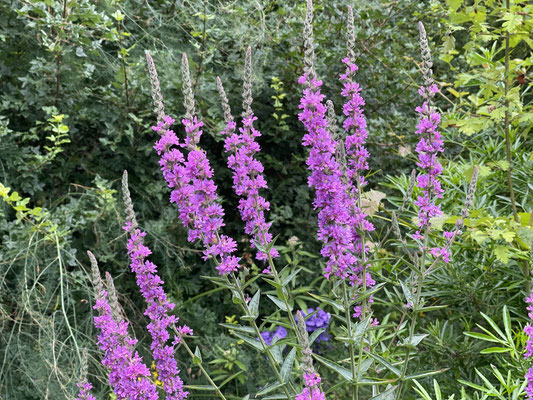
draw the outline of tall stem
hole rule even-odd
[[[254,330],[267,356],[269,362],[276,377],[280,383],[284,383],[280,373],[279,369],[271,352],[268,345],[266,343],[263,338],[255,320],[251,320],[250,324]],[[250,310],[246,301],[246,299],[242,289],[237,279],[232,272],[231,276],[234,286],[239,296],[241,308],[242,308],[246,315],[250,315]],[[292,399],[293,397],[288,390],[285,384],[283,384],[282,388],[286,395],[288,399]],[[291,382],[286,382],[291,388],[295,393],[296,391]],[[226,275],[225,278],[228,285],[232,285]]]
[[[217,394],[222,400],[226,400],[226,398],[223,394],[220,389],[212,379],[208,373],[203,366],[201,362],[198,365],[200,369],[206,378],[209,382],[214,388]],[[187,351],[192,359],[194,359],[195,355],[187,344],[184,337],[180,335],[181,336],[181,340],[180,344],[184,346],[184,347]],[[175,327],[174,326],[174,331],[178,334]]]
[[[507,97],[509,90],[509,60],[510,56],[509,33],[507,30],[505,40],[505,71],[504,76],[505,110],[505,115],[504,126],[506,145],[506,155],[508,166],[507,171],[507,178],[508,184],[513,215],[516,222],[520,222],[517,212],[515,197],[512,181],[511,154],[511,144],[509,128],[509,102]],[[510,10],[510,0],[506,0],[506,7],[508,13]]]
[[[429,230],[426,224],[424,234],[424,243],[419,266],[419,274],[415,291],[415,301],[413,305],[413,309],[406,352],[405,359],[399,379],[399,384],[396,399],[401,400],[401,397],[404,385],[404,378],[405,378],[408,366],[412,340],[414,336],[415,327],[418,319],[420,302],[423,283],[425,275],[424,271],[425,265],[427,248],[429,237]]]
[[[351,313],[345,280],[344,279],[342,284],[343,290],[343,299],[345,315],[347,326],[348,334],[348,338],[351,339],[352,335]],[[355,382],[357,369],[355,362],[355,353],[354,344],[350,339],[349,346],[351,366],[351,371],[354,382]],[[358,395],[357,390],[357,386],[352,382],[352,399],[356,400]]]

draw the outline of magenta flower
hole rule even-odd
[[[415,133],[421,137],[416,147],[418,158],[417,166],[423,171],[417,176],[417,187],[422,190],[415,203],[418,208],[418,218],[417,225],[421,228],[412,236],[417,240],[423,239],[422,231],[428,232],[431,227],[431,218],[442,216],[441,206],[435,203],[436,199],[442,198],[443,191],[439,178],[442,172],[442,166],[438,160],[438,155],[444,151],[443,142],[438,126],[441,120],[441,116],[432,106],[433,98],[439,91],[432,77],[432,66],[431,55],[424,26],[419,21],[420,43],[423,63],[422,68],[425,85],[420,87],[418,92],[425,102],[415,109],[420,118]],[[436,258],[441,257],[445,262],[449,261],[450,253],[447,247],[434,247],[429,249],[429,254]],[[445,232],[445,238],[450,239],[450,234]]]
[[[118,398],[122,400],[154,400],[158,399],[157,389],[150,379],[150,372],[147,366],[143,363],[142,359],[134,349],[137,339],[130,337],[127,330],[129,324],[122,319],[117,320],[113,317],[110,305],[107,301],[108,292],[102,289],[97,295],[96,305],[92,308],[98,311],[100,315],[93,317],[96,328],[100,330],[97,342],[99,349],[106,353],[101,363],[109,369],[108,377],[109,382]]]
[[[219,234],[219,230],[224,224],[223,220],[224,212],[217,200],[216,186],[212,179],[213,171],[206,156],[206,152],[198,146],[202,132],[201,128],[203,124],[196,116],[191,119],[182,119],[188,137],[181,143],[174,132],[168,128],[175,122],[170,116],[165,116],[165,120],[151,128],[155,131],[161,133],[161,137],[156,143],[154,147],[161,156],[160,164],[163,175],[169,187],[173,189],[170,196],[170,201],[178,205],[179,217],[185,227],[189,228],[188,239],[191,243],[199,238],[204,246],[204,259],[212,258],[217,261],[217,269],[220,275],[225,275],[238,270],[240,258],[231,254],[237,250],[236,242],[230,237]],[[188,151],[186,157],[180,148],[184,148]]]
[[[238,206],[242,220],[245,222],[245,234],[252,235],[251,244],[255,248],[255,241],[265,248],[272,239],[272,234],[268,231],[272,223],[266,223],[264,212],[269,210],[271,204],[259,194],[259,190],[268,188],[267,183],[262,174],[264,170],[263,165],[254,157],[260,150],[260,145],[254,140],[262,134],[253,127],[253,122],[258,119],[252,114],[243,118],[242,125],[239,129],[239,133],[235,133],[236,125],[235,121],[229,121],[222,134],[226,136],[225,143],[225,152],[230,154],[228,158],[228,166],[233,172],[233,187],[236,194],[240,197]],[[267,260],[268,256],[264,251],[257,251],[257,260]],[[276,248],[270,248],[270,257],[274,258],[280,256]],[[270,273],[269,267],[262,273]]]
[[[179,371],[175,357],[175,349],[174,345],[179,343],[181,337],[177,335],[172,345],[166,344],[170,338],[168,329],[178,321],[177,317],[170,314],[175,305],[168,300],[162,286],[163,282],[157,274],[157,267],[145,258],[152,253],[149,248],[143,245],[142,238],[147,234],[133,227],[129,220],[123,228],[129,235],[127,248],[131,263],[131,269],[136,274],[137,282],[141,292],[147,303],[147,307],[144,314],[151,320],[147,327],[152,337],[151,348],[159,379],[163,384],[163,388],[166,394],[166,399],[180,400],[188,397],[188,392],[183,390],[183,383],[179,376]],[[192,330],[186,326],[177,328],[181,334],[192,334]]]
[[[96,400],[96,398],[89,392],[92,388],[92,384],[90,383],[85,379],[84,381],[78,383],[77,386],[79,391],[76,400]]]
[[[295,400],[324,400],[326,399],[325,395],[322,391],[319,386],[321,379],[318,373],[314,372],[315,373],[305,373],[303,374],[305,385],[301,393],[296,395]]]

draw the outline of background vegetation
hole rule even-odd
[[[221,76],[233,109],[239,110],[245,48],[252,45],[254,62],[254,106],[261,132],[261,157],[270,188],[272,229],[288,262],[305,268],[307,273],[298,277],[300,307],[315,306],[307,292],[327,292],[316,237],[316,216],[311,207],[312,195],[307,187],[306,154],[300,142],[304,129],[297,119],[300,90],[296,81],[302,70],[304,3],[287,0],[241,1],[162,0],[143,2],[124,0],[4,0],[0,4],[0,215],[0,396],[7,399],[75,398],[82,347],[90,348],[89,374],[103,399],[110,395],[99,360],[92,320],[93,298],[85,252],[90,249],[115,279],[122,303],[142,346],[146,347],[142,302],[127,262],[119,188],[122,171],[127,168],[137,214],[178,315],[200,336],[198,343],[214,374],[225,378],[243,370],[228,383],[236,397],[255,392],[267,379],[267,371],[256,366],[259,358],[217,324],[236,320],[237,311],[229,296],[201,276],[213,275],[213,266],[202,262],[197,249],[191,248],[168,200],[168,191],[159,174],[150,126],[154,124],[144,50],[150,50],[157,64],[167,111],[174,117],[182,116],[180,53],[188,53],[198,106],[208,133],[202,140],[216,173],[229,232],[240,241],[250,278],[262,270],[254,265],[235,205],[230,173],[225,167],[220,132],[224,126],[214,78]],[[416,22],[422,19],[433,45],[435,78],[442,92],[436,103],[444,114],[445,158],[443,210],[448,214],[439,224],[453,224],[459,213],[475,165],[479,166],[480,178],[473,208],[460,243],[454,249],[453,261],[431,276],[423,295],[444,308],[421,315],[419,330],[428,334],[415,356],[417,369],[443,370],[436,378],[443,394],[478,398],[494,389],[502,399],[513,398],[526,370],[521,354],[525,337],[521,329],[527,322],[524,300],[530,288],[529,254],[533,237],[532,127],[532,8],[526,1],[466,0],[379,0],[363,2],[315,1],[315,33],[317,70],[339,111],[339,76],[345,51],[344,30],[348,3],[355,11],[358,76],[366,102],[371,160],[370,188],[386,195],[372,221],[378,226],[374,242],[382,240],[390,225],[390,215],[402,202],[414,163],[417,88],[421,85]],[[375,300],[379,320],[398,319],[403,303],[398,282],[409,274],[405,265],[388,263],[387,256],[399,250],[387,239],[379,250],[383,261],[375,266],[376,281],[387,283]],[[178,360],[187,385],[204,384],[196,366],[184,355]],[[500,351],[483,341],[479,326],[495,333]],[[409,396],[423,396],[433,379],[425,377]],[[503,340],[494,328],[510,323]],[[495,369],[512,378],[501,385]],[[404,222],[407,226],[415,212],[409,210]],[[325,379],[336,379],[325,370]]]

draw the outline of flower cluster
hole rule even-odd
[[[349,205],[351,201],[347,184],[343,178],[343,171],[335,156],[339,144],[332,136],[328,128],[328,122],[326,116],[326,107],[323,102],[325,96],[319,91],[323,81],[308,78],[306,74],[299,78],[299,83],[308,85],[304,89],[299,108],[302,110],[299,115],[299,119],[304,125],[307,131],[302,140],[304,146],[310,147],[310,152],[306,162],[311,174],[308,179],[308,185],[315,188],[316,194],[313,204],[315,209],[319,209],[318,218],[318,238],[324,243],[321,253],[328,261],[324,271],[325,277],[329,279],[332,274],[344,279],[358,273],[353,268],[357,263],[353,238],[350,210]]]
[[[163,384],[163,388],[166,394],[166,399],[185,399],[189,393],[183,390],[183,383],[179,376],[179,370],[174,356],[175,350],[174,345],[180,342],[181,336],[176,336],[172,345],[166,344],[170,337],[168,329],[178,321],[177,317],[170,314],[175,305],[168,300],[162,286],[163,282],[157,274],[157,267],[145,258],[152,253],[149,248],[142,244],[142,238],[147,234],[135,228],[129,220],[124,227],[129,235],[127,249],[131,262],[131,269],[136,275],[137,284],[147,303],[147,307],[144,314],[151,320],[147,327],[152,337],[151,348],[159,379]],[[187,326],[179,329],[190,330]]]
[[[96,400],[96,398],[89,392],[92,388],[92,384],[90,383],[85,379],[84,380],[78,383],[77,384],[78,389],[79,391],[76,400]]]
[[[130,337],[127,331],[128,323],[121,319],[114,318],[110,304],[107,300],[108,294],[107,290],[100,290],[94,309],[98,311],[99,315],[94,317],[95,327],[100,330],[97,342],[100,349],[106,353],[101,363],[109,369],[108,379],[118,399],[139,400],[157,400],[158,396],[156,388],[150,379],[150,372],[148,367],[142,362],[142,358],[133,349],[138,340]]]
[[[262,134],[253,127],[253,122],[257,119],[252,112],[249,116],[245,116],[242,121],[243,126],[239,128],[239,133],[235,133],[236,125],[234,121],[229,121],[222,133],[226,136],[224,149],[229,154],[228,161],[228,166],[233,172],[233,180],[235,193],[240,197],[238,209],[245,224],[245,232],[249,235],[253,234],[252,247],[255,247],[254,241],[265,247],[272,239],[272,234],[268,232],[272,223],[266,223],[264,212],[270,208],[269,202],[259,194],[259,189],[267,187],[267,183],[262,174],[264,169],[262,164],[253,156],[260,151],[260,145],[254,140]],[[268,260],[268,254],[262,251],[257,251],[257,260]],[[278,252],[273,246],[270,250],[270,257],[274,258],[279,256]],[[262,272],[269,273],[268,267]]]
[[[533,356],[533,323],[529,323],[524,329],[524,331],[528,337],[526,344],[526,352],[524,355],[525,359]],[[533,400],[533,367],[531,367],[526,374],[525,377],[528,383],[526,389],[526,393],[529,400]],[[528,304],[527,308],[529,317],[532,322],[533,320],[533,293],[525,300]]]
[[[412,236],[418,240],[424,239],[421,230],[429,230],[431,226],[430,218],[442,216],[442,212],[439,205],[435,204],[435,198],[442,198],[443,190],[438,178],[442,171],[442,166],[438,160],[438,155],[444,151],[443,140],[438,128],[441,118],[440,114],[432,108],[432,100],[435,95],[439,91],[437,85],[433,83],[431,66],[432,66],[430,50],[424,27],[419,22],[420,41],[423,63],[422,69],[425,81],[425,86],[421,86],[418,92],[424,101],[422,105],[416,108],[419,118],[416,133],[421,136],[416,148],[419,160],[416,165],[424,171],[417,178],[417,187],[421,189],[421,193],[415,202],[419,209],[417,225],[421,228]],[[449,250],[445,247],[434,247],[429,250],[430,254],[436,258],[441,257],[445,262],[449,262]],[[446,232],[445,235],[448,240],[453,233]]]
[[[319,386],[321,379],[318,373],[310,374],[304,374],[305,386],[302,392],[296,395],[295,400],[324,400],[326,399],[325,395],[322,391]]]
[[[320,329],[326,330],[330,322],[331,314],[324,311],[318,308],[316,314],[314,308],[309,308],[307,315],[304,311],[300,311],[304,317],[309,314],[314,314],[305,321],[306,331],[310,333]],[[322,332],[316,339],[316,343],[323,341],[329,341],[330,337],[325,333],[327,332]],[[294,319],[297,320],[297,317]]]
[[[281,340],[287,336],[287,332],[285,328],[281,326],[280,326],[274,331],[266,331],[261,333],[261,336],[267,345],[270,346],[275,337],[277,340]]]
[[[156,143],[154,147],[161,157],[160,164],[163,175],[169,187],[173,189],[170,197],[170,201],[177,204],[180,218],[184,226],[189,228],[188,240],[192,242],[197,239],[201,239],[205,248],[204,253],[204,259],[212,258],[217,260],[217,269],[220,275],[226,275],[238,269],[240,259],[232,254],[236,249],[236,242],[230,237],[223,235],[219,235],[219,230],[224,224],[223,220],[224,212],[217,200],[216,186],[212,179],[213,171],[206,156],[206,152],[197,146],[202,132],[201,128],[203,123],[196,118],[181,120],[188,135],[184,143],[180,143],[174,131],[169,129],[175,120],[166,115],[164,119],[156,126],[152,127],[154,131],[161,133],[161,137]],[[188,151],[186,158],[180,148],[186,147]]]
[[[352,274],[351,279],[352,285],[370,287],[376,286],[368,270],[369,265],[365,263],[367,248],[361,237],[364,232],[370,232],[375,229],[372,223],[367,220],[367,215],[361,206],[362,187],[366,184],[363,172],[369,169],[368,158],[370,154],[365,146],[368,133],[366,128],[367,124],[363,108],[365,102],[360,94],[361,88],[359,84],[352,79],[359,68],[353,61],[352,49],[349,45],[348,56],[341,61],[346,65],[346,72],[339,77],[344,86],[340,94],[347,99],[343,107],[343,113],[346,117],[343,124],[346,136],[344,145],[347,159],[346,175],[349,180],[349,195],[352,200],[350,203],[352,234],[355,244],[355,251],[359,255],[357,263],[353,268],[356,273]],[[354,308],[353,318],[361,318],[363,308],[359,305]],[[349,7],[349,25],[352,31],[353,13]],[[372,297],[367,301],[372,302]]]

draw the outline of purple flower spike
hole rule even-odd
[[[444,151],[442,136],[438,129],[441,118],[440,114],[433,108],[433,98],[439,91],[432,77],[432,64],[430,50],[424,26],[419,22],[420,43],[423,63],[422,68],[425,86],[421,86],[418,91],[424,101],[422,105],[416,108],[419,118],[417,129],[415,133],[421,137],[416,147],[419,160],[416,165],[423,171],[417,176],[417,187],[421,189],[421,193],[414,203],[419,208],[417,225],[421,228],[414,233],[413,237],[418,240],[423,238],[421,231],[428,231],[431,227],[431,218],[442,216],[441,206],[436,204],[435,200],[442,197],[443,191],[439,178],[443,169],[438,159],[438,155]],[[441,257],[445,262],[449,262],[450,252],[446,247],[435,247],[428,249],[430,254],[436,258]],[[449,236],[445,232],[445,237]]]
[[[225,151],[231,154],[228,158],[228,167],[233,170],[234,191],[240,198],[238,206],[242,219],[245,223],[245,233],[253,236],[252,247],[255,247],[254,241],[265,247],[272,239],[272,234],[268,232],[272,223],[266,223],[264,212],[269,210],[270,206],[269,202],[259,194],[259,189],[267,188],[267,183],[262,174],[264,166],[253,156],[261,150],[254,138],[261,136],[260,132],[253,127],[253,122],[258,119],[252,114],[242,120],[243,127],[239,128],[240,134],[235,133],[235,123],[232,121],[227,124],[226,130],[221,133],[226,134],[225,145]],[[268,260],[268,255],[261,251],[257,251],[257,260]],[[272,248],[269,255],[273,258],[280,256],[276,249]],[[269,273],[266,269],[263,273]]]
[[[89,392],[92,388],[92,384],[88,382],[85,379],[85,381],[78,383],[77,386],[79,391],[76,400],[96,400],[96,398]]]
[[[264,249],[272,240],[272,234],[268,232],[271,224],[265,221],[265,211],[270,210],[270,203],[259,194],[259,190],[268,188],[266,180],[263,175],[264,168],[260,161],[255,158],[256,154],[260,151],[260,147],[256,140],[262,134],[252,125],[257,119],[252,110],[251,105],[253,101],[252,92],[252,66],[251,47],[248,47],[246,54],[244,83],[243,88],[243,106],[244,110],[241,128],[236,132],[237,125],[234,121],[229,103],[220,78],[217,78],[217,84],[222,103],[226,125],[225,129],[221,132],[225,137],[225,151],[228,155],[228,166],[233,172],[233,187],[236,194],[240,197],[238,206],[242,220],[245,224],[245,233],[252,236],[250,241],[253,248],[258,242]],[[279,256],[278,251],[272,247],[268,254],[263,251],[258,251],[256,256],[257,260],[268,260],[269,256],[274,259]],[[270,274],[270,265],[262,273]]]
[[[156,143],[154,147],[161,157],[160,164],[163,175],[169,187],[173,189],[170,196],[170,201],[177,204],[179,212],[179,217],[185,227],[189,228],[188,239],[191,243],[200,238],[204,246],[204,259],[213,258],[219,260],[217,268],[220,275],[225,275],[238,270],[240,259],[232,254],[236,249],[236,242],[229,237],[218,233],[223,224],[224,211],[217,201],[218,197],[216,192],[217,188],[212,179],[213,172],[204,150],[198,147],[198,143],[202,134],[201,126],[204,124],[195,117],[191,120],[183,119],[182,121],[188,136],[183,144],[169,127],[175,121],[166,115],[164,124],[159,124],[152,129],[157,132],[163,131],[161,137]],[[189,150],[186,157],[179,148],[185,148]]]
[[[167,344],[170,337],[168,329],[178,321],[177,317],[170,314],[175,305],[168,300],[162,286],[163,282],[157,274],[157,266],[145,259],[151,252],[149,248],[143,245],[142,238],[147,234],[138,229],[128,220],[123,229],[129,233],[127,248],[131,263],[131,269],[136,274],[137,282],[141,292],[147,303],[147,307],[144,313],[151,320],[147,327],[152,337],[151,348],[158,374],[158,379],[163,383],[166,399],[173,400],[185,399],[189,393],[183,390],[183,383],[179,376],[179,371],[175,357],[175,344],[179,343],[181,337],[177,336],[171,346]],[[187,327],[178,327],[178,331],[193,332]]]
[[[88,252],[92,269],[92,278],[96,294],[96,303],[93,308],[99,312],[94,318],[94,323],[99,332],[97,343],[99,347],[105,353],[102,363],[108,370],[108,380],[119,400],[154,400],[158,399],[157,389],[150,379],[150,372],[147,366],[143,363],[142,359],[134,349],[137,339],[128,335],[128,323],[124,320],[114,287],[113,281],[110,274],[106,273],[107,289],[105,291],[100,275],[95,257],[92,253]]]

